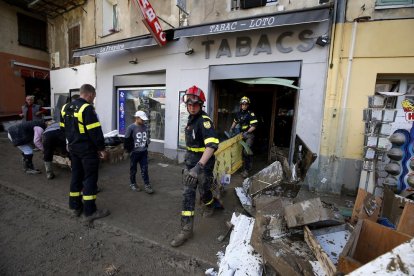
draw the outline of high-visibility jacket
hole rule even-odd
[[[203,153],[206,147],[210,147],[216,149],[218,148],[219,140],[215,131],[212,121],[208,115],[203,111],[195,115],[191,115],[189,116],[187,125],[185,129],[185,135],[187,150],[188,152]]]
[[[234,120],[235,123],[240,125],[241,131],[246,131],[252,126],[257,126],[258,122],[258,121],[254,113],[248,110],[242,110],[238,112],[237,111],[235,119]]]
[[[69,151],[75,153],[82,155],[85,154],[96,153],[105,149],[104,138],[101,126],[96,113],[94,107],[85,100],[81,98],[79,98],[67,104],[62,107],[60,122],[60,127],[64,132],[69,145]]]

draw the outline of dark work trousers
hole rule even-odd
[[[74,209],[78,210],[82,208],[82,197],[83,199],[83,208],[85,216],[89,216],[93,214],[96,210],[96,204],[95,204],[97,189],[98,174],[99,162],[99,158],[97,153],[84,154],[79,154],[71,152],[72,176],[70,188],[70,196],[69,205],[70,209]]]
[[[149,185],[148,164],[148,151],[146,150],[144,151],[140,152],[133,151],[130,155],[130,184],[136,184],[136,180],[137,166],[138,162],[140,164],[141,174],[145,186]]]
[[[248,155],[244,149],[243,150],[243,166],[245,171],[250,171],[252,167],[253,157],[253,155]],[[253,144],[254,140],[254,134],[247,134],[247,139],[244,139],[244,140],[248,146],[252,149]]]
[[[64,133],[60,130],[54,130],[52,131],[48,131],[44,133],[43,132],[43,137],[44,157],[44,161],[47,162],[52,162],[53,160],[53,156],[55,152],[56,151],[62,154],[67,155],[66,146],[66,142]]]
[[[183,211],[188,211],[193,213],[195,209],[196,191],[197,187],[200,194],[200,198],[204,204],[211,202],[213,196],[211,190],[213,179],[213,172],[215,160],[214,154],[209,160],[202,171],[198,176],[198,180],[196,184],[190,187],[187,183],[184,183],[183,200]],[[189,170],[195,166],[200,159],[203,153],[197,153],[187,152],[185,157],[185,161],[186,169]],[[184,220],[192,216],[183,216],[183,220]]]

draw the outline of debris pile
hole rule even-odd
[[[229,244],[219,263],[219,275],[312,275],[334,275],[341,273],[352,275],[363,275],[381,271],[381,275],[414,275],[414,201],[385,190],[383,197],[373,196],[361,188],[354,203],[346,200],[344,208],[334,203],[325,202],[311,192],[306,200],[300,200],[297,196],[301,188],[299,181],[292,181],[291,177],[286,178],[286,174],[280,162],[276,161],[250,178],[245,179],[241,187],[235,188],[239,200],[250,217],[239,214],[233,214],[232,222],[233,226]],[[380,218],[386,218],[391,228],[380,224]],[[246,228],[239,230],[241,220]],[[349,209],[353,204],[352,215]],[[398,255],[404,251],[404,256]]]

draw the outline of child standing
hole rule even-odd
[[[132,191],[141,191],[141,189],[137,186],[136,181],[137,165],[139,162],[141,170],[141,174],[144,184],[144,190],[146,193],[151,194],[154,192],[149,182],[148,169],[148,146],[150,142],[148,131],[144,121],[148,120],[147,114],[143,111],[137,111],[134,116],[136,121],[128,127],[125,134],[124,147],[130,154],[130,187]]]

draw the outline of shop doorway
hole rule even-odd
[[[252,149],[254,153],[253,171],[256,172],[260,170],[268,164],[273,161],[271,157],[272,148],[277,147],[279,152],[283,152],[284,156],[289,160],[289,157],[294,126],[294,118],[297,93],[295,89],[283,86],[263,84],[248,84],[242,83],[236,80],[217,80],[212,82],[215,99],[214,114],[215,124],[221,142],[227,139],[225,132],[229,130],[236,114],[240,108],[239,102],[242,96],[247,96],[251,101],[249,109],[255,113],[259,123],[255,133],[255,141]],[[291,79],[296,82],[298,79]]]
[[[28,78],[24,78],[25,80],[25,96],[30,95],[34,95],[35,97],[35,103],[38,104],[43,107],[49,107],[51,106],[50,101],[50,80],[48,79]]]

